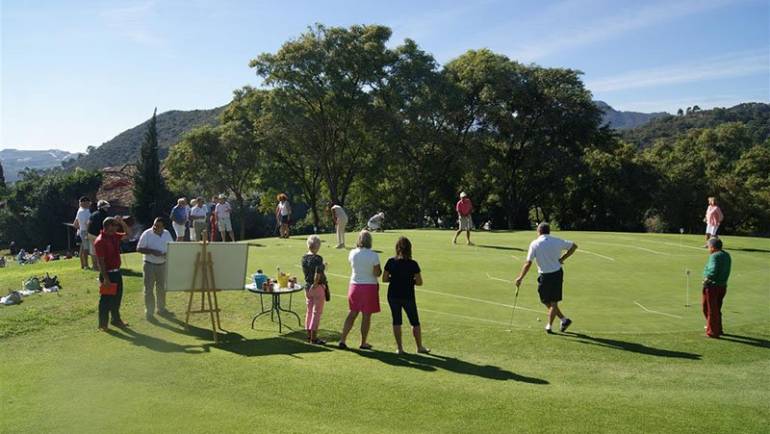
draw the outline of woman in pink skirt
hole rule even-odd
[[[349,255],[349,260],[352,270],[348,294],[349,312],[344,324],[340,341],[338,345],[340,349],[347,349],[346,340],[360,312],[364,315],[361,325],[361,340],[360,349],[372,349],[371,345],[367,342],[367,338],[371,322],[371,315],[380,311],[378,278],[382,273],[378,254],[371,250],[372,244],[372,236],[367,230],[361,230],[357,242],[357,248],[351,251]]]

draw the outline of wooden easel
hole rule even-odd
[[[213,269],[213,264],[211,253],[207,251],[207,232],[203,231],[201,246],[201,252],[197,253],[195,266],[190,290],[186,290],[190,293],[186,314],[185,325],[189,332],[189,324],[190,314],[196,313],[210,313],[214,343],[218,343],[218,337],[217,330],[222,330],[220,322],[217,294],[220,290],[216,288]],[[196,293],[200,293],[201,297],[201,301],[200,310],[192,310],[193,298]],[[201,277],[200,282],[200,286],[196,286],[199,273]],[[208,300],[208,306],[205,305]]]

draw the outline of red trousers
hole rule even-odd
[[[723,333],[722,326],[721,309],[724,298],[726,294],[726,287],[711,285],[706,285],[703,289],[702,302],[703,312],[706,319],[706,334],[711,337],[720,337]]]

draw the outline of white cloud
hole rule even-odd
[[[101,10],[99,14],[104,21],[106,25],[112,29],[118,34],[140,44],[147,45],[157,45],[161,40],[160,36],[150,28],[148,21],[156,11],[156,1],[150,0],[125,6],[115,7]]]
[[[770,55],[767,50],[754,50],[752,51],[743,51],[706,59],[700,61],[626,72],[618,75],[591,80],[587,80],[586,86],[593,92],[609,92],[629,89],[655,87],[716,79],[740,77],[763,73],[770,75]]]
[[[576,15],[589,12],[588,17],[596,16],[603,7],[573,0],[567,0],[547,9],[543,14],[527,23],[529,27],[548,29],[550,36],[536,40],[528,40],[509,50],[509,54],[515,58],[525,61],[535,61],[551,54],[605,40],[635,30],[679,18],[722,7],[736,2],[736,0],[691,0],[653,3],[639,2],[640,8],[622,11],[593,20],[576,19]],[[576,26],[568,24],[582,21],[586,24]],[[607,8],[616,7],[617,3],[611,3]],[[542,34],[542,32],[529,32],[533,34]]]

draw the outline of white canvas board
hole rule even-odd
[[[249,246],[246,244],[226,242],[213,242],[207,244],[207,251],[211,253],[216,289],[225,290],[243,290],[247,272],[248,250]],[[166,291],[182,291],[201,287],[201,274],[199,270],[194,286],[192,281],[196,262],[196,255],[202,251],[201,243],[189,242],[173,242],[168,244],[167,260]]]

